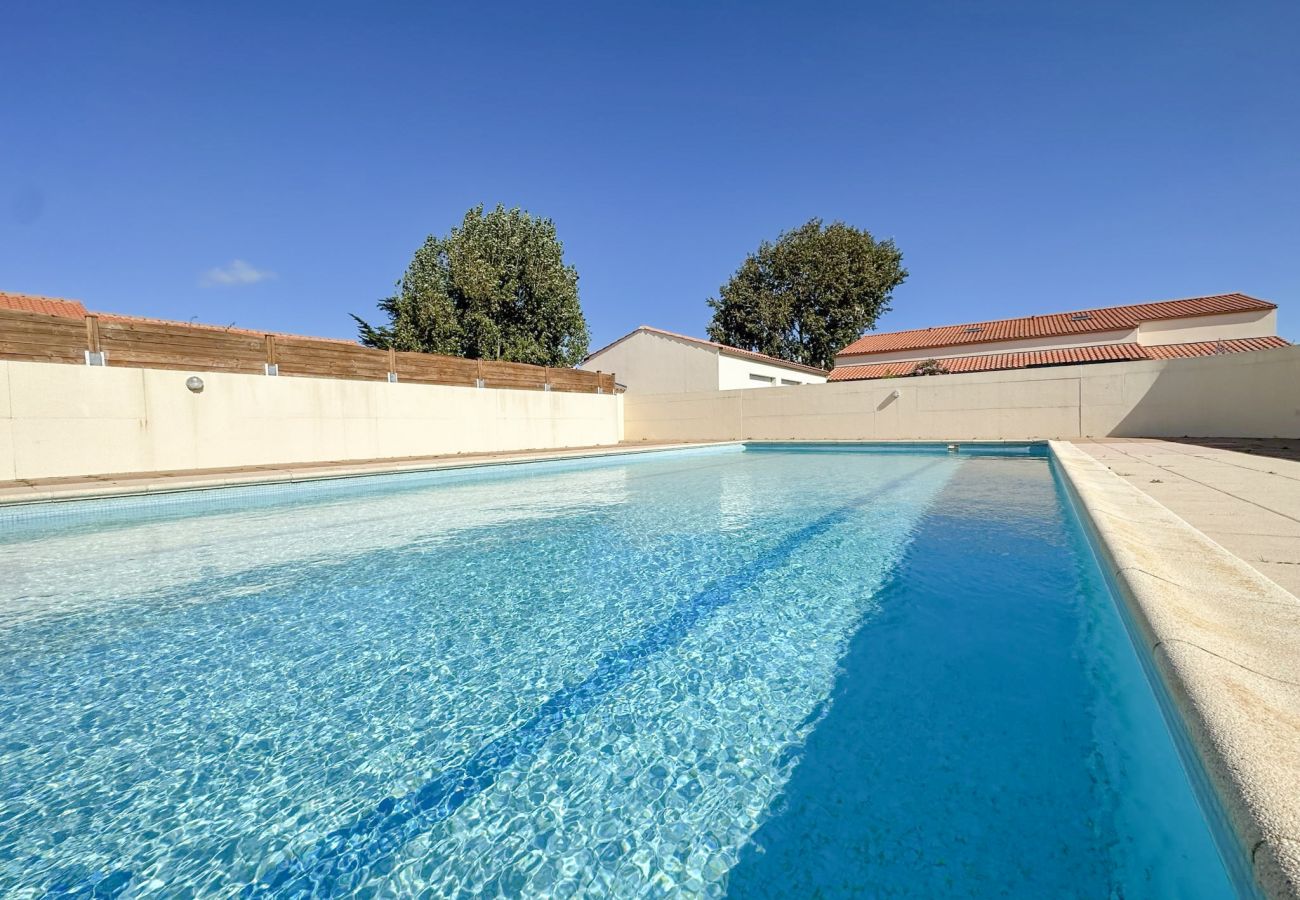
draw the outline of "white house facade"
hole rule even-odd
[[[745,350],[646,326],[642,326],[589,355],[580,367],[590,371],[613,372],[618,383],[631,393],[678,393],[823,383],[827,377],[826,371]]]

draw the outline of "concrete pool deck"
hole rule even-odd
[[[1181,504],[1189,516],[1211,524],[1225,520],[1249,523],[1263,503],[1279,504],[1262,490],[1273,481],[1275,460],[1254,460],[1262,470],[1230,457],[1196,459],[1198,451],[1160,442],[1125,442],[1121,450],[1101,444],[1052,443],[1054,455],[1092,534],[1100,562],[1125,607],[1146,662],[1155,669],[1172,705],[1171,727],[1182,728],[1221,805],[1238,847],[1239,869],[1272,898],[1300,898],[1300,599],[1171,510]],[[1176,485],[1158,501],[1144,488],[1165,483]],[[1223,497],[1206,504],[1203,489],[1216,490]]]
[[[1205,440],[1098,439],[1072,442],[1129,482],[1294,595],[1300,598],[1300,440]]]

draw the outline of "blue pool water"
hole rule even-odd
[[[1228,897],[1234,894],[1135,653],[1045,459],[1037,453],[815,452],[773,447],[538,465],[63,506],[0,523],[0,896],[738,896]]]

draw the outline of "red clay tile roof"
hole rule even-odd
[[[1037,337],[1047,337],[1130,329],[1145,321],[1173,319],[1214,314],[1275,309],[1275,304],[1238,293],[1234,293],[1017,318],[866,335],[841,350],[839,356],[981,343]]]
[[[646,325],[642,325],[628,334],[587,355],[587,360],[607,350],[639,332],[644,332],[668,337],[717,350],[724,355],[753,359],[786,368],[822,376],[829,374],[825,370],[778,358],[756,352],[676,333]]]
[[[1157,359],[1183,358],[1196,356],[1215,355],[1221,352],[1242,352],[1272,349],[1289,346],[1288,340],[1275,336],[1255,338],[1148,346],[1144,347],[1150,358]]]
[[[951,374],[1074,364],[1193,357],[1271,349],[1290,346],[1289,342],[1279,336],[1154,346],[1127,343],[1059,349],[943,358],[938,360]],[[831,382],[874,379],[897,376],[910,376],[918,364],[917,360],[858,365],[836,366],[827,379]]]
[[[86,309],[79,301],[18,293],[0,292],[0,309],[5,309],[71,318],[80,318],[86,315]]]

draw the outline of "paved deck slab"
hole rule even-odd
[[[1072,442],[1115,473],[1285,589],[1300,598],[1300,440],[1238,440],[1174,441],[1147,439],[1104,439]]]

